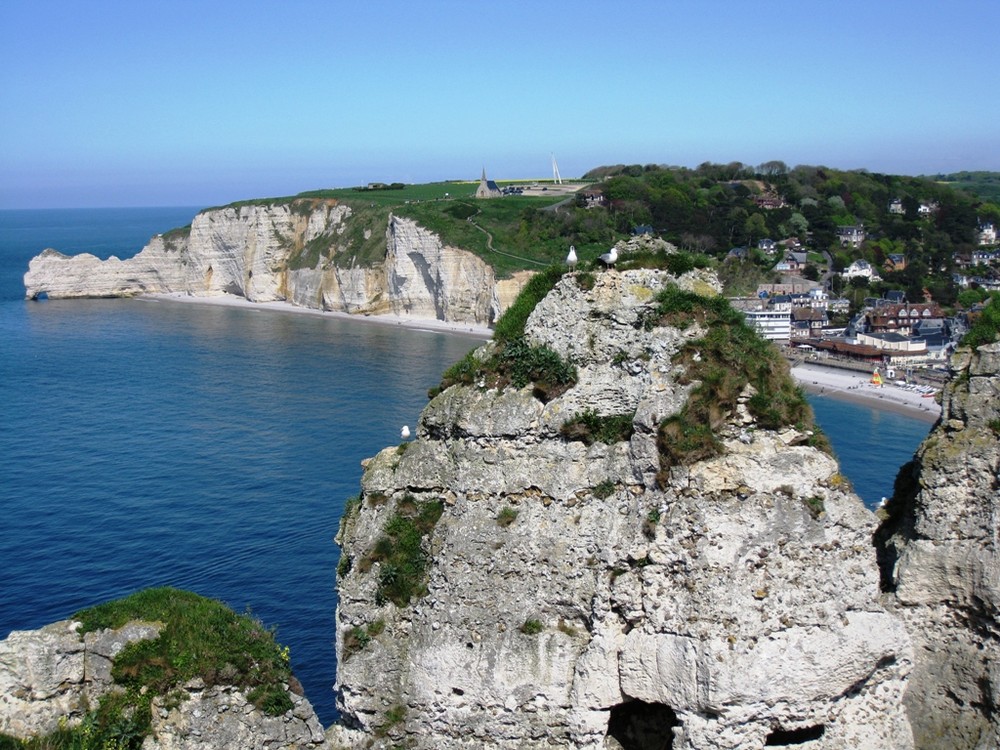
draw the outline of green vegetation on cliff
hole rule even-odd
[[[468,385],[479,382],[488,387],[504,388],[507,384],[520,389],[532,383],[534,396],[545,403],[571,388],[577,378],[576,367],[562,359],[558,353],[545,346],[531,346],[524,338],[525,324],[533,309],[551,290],[562,276],[563,268],[551,267],[532,278],[495,325],[493,353],[483,360],[473,351],[446,371],[439,386],[428,393],[432,398],[449,386],[460,383]]]
[[[389,600],[399,607],[406,607],[414,596],[418,598],[426,594],[426,584],[428,557],[422,541],[433,529],[443,512],[443,502],[439,500],[418,503],[411,495],[406,495],[398,504],[395,512],[386,524],[380,537],[357,566],[359,571],[366,572],[376,562],[381,564],[376,598],[379,605]]]
[[[277,716],[293,707],[285,686],[291,678],[288,649],[276,644],[273,631],[251,615],[238,615],[220,602],[193,593],[170,588],[154,588],[83,610],[73,616],[81,623],[80,634],[109,628],[117,629],[134,620],[163,625],[158,638],[132,642],[113,659],[112,678],[123,690],[105,695],[79,726],[62,728],[52,735],[23,742],[0,735],[0,748],[35,750],[138,750],[150,728],[150,708],[153,697],[165,696],[168,702],[183,699],[179,687],[193,678],[200,678],[208,685],[232,685],[240,688],[254,705],[268,715]]]
[[[1000,340],[1000,293],[993,292],[980,312],[971,315],[972,325],[961,344],[974,348]]]
[[[141,591],[127,597],[78,612],[74,617],[81,621],[83,633],[105,628],[117,628],[132,620],[164,623],[164,627],[158,639],[131,644],[116,657],[113,672],[116,682],[129,688],[151,690],[159,695],[195,677],[203,679],[207,685],[224,684],[234,685],[246,691],[250,700],[266,713],[277,715],[292,707],[283,685],[292,676],[288,664],[288,651],[275,643],[273,629],[266,629],[260,621],[249,615],[238,615],[222,603],[190,592],[169,588],[156,588]]]
[[[680,384],[695,384],[681,413],[660,422],[658,437],[662,473],[677,465],[689,464],[719,454],[723,448],[717,433],[746,394],[746,407],[761,428],[778,429],[788,426],[813,433],[811,443],[828,451],[826,439],[814,424],[812,413],[804,394],[791,377],[788,364],[773,345],[763,339],[745,323],[743,316],[722,297],[704,297],[669,285],[657,297],[657,304],[645,322],[647,328],[668,325],[684,329],[696,323],[707,332],[702,338],[687,342],[673,360],[685,368]]]

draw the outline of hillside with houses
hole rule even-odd
[[[1000,225],[1000,205],[943,180],[799,166],[791,169],[779,161],[756,166],[704,164],[693,170],[654,166],[604,167],[587,175],[600,181],[589,189],[588,205],[594,205],[594,194],[622,230],[626,217],[638,231],[652,231],[685,250],[715,257],[730,298],[764,337],[817,357],[910,369],[941,365],[993,291],[1000,291],[1000,250],[995,229]]]

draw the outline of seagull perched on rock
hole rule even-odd
[[[575,246],[571,244],[566,260],[566,264],[569,266],[570,270],[575,270],[578,260],[575,248]]]
[[[405,440],[409,439],[411,435],[410,429],[409,429],[408,425],[403,425],[401,431],[401,439]]]
[[[613,267],[618,258],[617,246],[613,246],[608,253],[603,254],[599,257],[599,261],[607,268]]]

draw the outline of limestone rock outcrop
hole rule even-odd
[[[509,279],[499,284],[490,265],[470,252],[443,244],[440,238],[409,219],[393,216],[382,226],[384,254],[379,262],[368,265],[355,262],[350,237],[359,231],[351,208],[334,200],[315,199],[289,203],[237,205],[202,211],[188,228],[155,236],[137,256],[124,260],[113,257],[103,261],[88,253],[69,257],[49,248],[31,260],[24,280],[27,298],[127,297],[145,294],[236,295],[253,302],[285,301],[302,307],[350,313],[387,314],[479,325],[490,325],[503,310],[503,302],[524,283]],[[367,241],[375,230],[369,227],[362,229]]]
[[[914,669],[904,698],[918,748],[987,749],[1000,747],[1000,344],[990,344],[973,351],[961,349],[951,358],[952,378],[942,394],[942,417],[914,457],[900,472],[878,536],[885,589],[889,590],[893,613],[905,622],[914,645]]]
[[[114,657],[130,642],[158,637],[160,625],[133,621],[120,628],[78,634],[79,622],[61,621],[38,630],[13,632],[0,643],[0,733],[22,739],[48,735],[64,725],[77,725],[105,694],[116,689],[111,673]],[[254,707],[239,689],[226,686],[206,687],[201,680],[192,680],[167,698],[157,697],[152,700],[152,733],[143,740],[143,750],[201,750],[205,748],[240,748],[244,750],[263,750],[276,747],[300,750],[325,750],[328,746],[323,729],[308,699],[288,691],[293,707],[280,716],[269,716]]]
[[[273,747],[294,750],[325,750],[329,747],[324,731],[309,701],[303,697],[290,692],[293,708],[279,716],[266,715],[252,705],[242,691],[230,686],[206,686],[198,679],[184,685],[184,698],[180,701],[155,698],[152,704],[152,732],[143,742],[143,750],[194,750],[239,748],[243,750],[268,750]]]
[[[715,281],[709,274],[637,270],[564,276],[527,319],[525,341],[554,351],[577,367],[576,384],[545,402],[528,386],[453,385],[436,396],[423,411],[414,441],[385,449],[367,462],[359,501],[346,513],[337,539],[342,547],[337,610],[339,741],[345,746],[441,748],[636,748],[745,749],[794,744],[813,749],[910,748],[913,741],[901,701],[913,653],[904,627],[881,606],[878,569],[870,539],[877,523],[841,476],[835,459],[813,446],[804,428],[764,429],[746,407],[754,392],[748,388],[723,422],[720,455],[663,470],[658,443],[659,423],[682,410],[693,387],[674,355],[708,332],[700,326],[648,325],[657,293],[669,283],[711,295]],[[426,564],[425,588],[400,604],[391,589],[408,571],[389,548],[423,533],[417,564]],[[630,436],[606,442],[568,438],[563,425],[585,414],[631,421]],[[476,356],[486,360],[497,345],[488,343]]]
[[[87,710],[87,704],[93,704],[112,687],[111,669],[113,658],[128,644],[134,641],[155,638],[160,631],[157,625],[145,623],[131,623],[118,630],[106,630],[79,635],[77,629],[79,624],[71,621],[60,621],[34,631],[13,631],[0,644],[0,733],[22,738],[51,733],[59,727],[60,722],[79,720]]]

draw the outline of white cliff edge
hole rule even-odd
[[[351,239],[352,208],[336,201],[318,199],[271,205],[244,205],[208,210],[196,215],[189,229],[175,230],[155,237],[133,258],[101,260],[90,254],[67,256],[48,248],[31,260],[24,280],[27,298],[127,297],[148,294],[179,294],[202,297],[232,294],[253,302],[285,301],[304,308],[371,315],[386,314],[487,327],[497,318],[524,282],[524,277],[497,281],[491,267],[472,253],[443,244],[440,238],[409,219],[391,216],[385,228],[384,257],[371,266],[353,262]],[[363,229],[368,240],[373,230]]]

